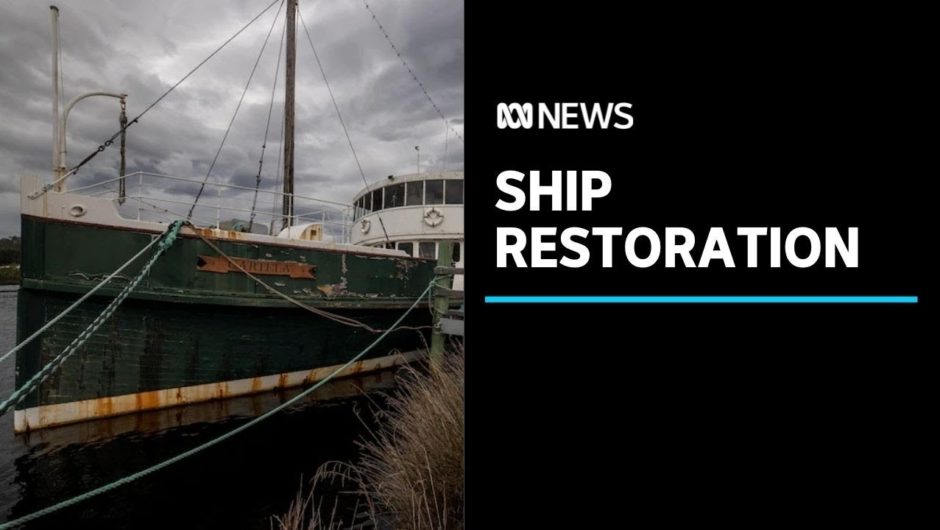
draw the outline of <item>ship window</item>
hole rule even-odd
[[[371,195],[372,199],[372,211],[378,211],[383,209],[383,191],[380,187],[380,189],[374,190]]]
[[[405,185],[403,184],[396,184],[385,187],[385,208],[391,208],[404,206]]]
[[[425,204],[443,204],[444,194],[444,180],[426,180],[425,197]]]
[[[372,195],[368,193],[362,197],[363,203],[362,208],[363,206],[363,215],[370,213],[372,209]]]
[[[406,206],[420,205],[423,203],[424,193],[424,181],[412,181],[406,183]]]
[[[464,192],[462,180],[447,180],[446,185],[445,200],[446,204],[463,204]]]
[[[424,258],[436,258],[436,242],[419,242],[419,257]]]
[[[460,242],[456,242],[454,243],[453,252],[453,262],[456,263],[460,262],[461,258],[461,248],[462,244]]]
[[[362,210],[363,206],[363,197],[359,197],[355,203],[355,208],[354,219],[358,220],[363,214]]]
[[[410,256],[413,255],[413,242],[397,242],[397,249],[403,251]]]

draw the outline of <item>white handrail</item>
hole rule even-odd
[[[109,185],[122,179],[137,177],[137,194],[128,196],[127,200],[136,202],[137,219],[141,220],[142,212],[160,212],[177,215],[173,210],[159,206],[153,202],[170,205],[191,206],[191,202],[145,194],[145,177],[149,177],[148,192],[158,192],[153,188],[155,179],[201,184],[203,179],[180,177],[152,172],[137,171],[122,177],[114,177],[73,189],[68,193],[77,193],[104,187],[103,191],[91,194],[95,196],[115,192]],[[268,212],[261,210],[247,208],[246,193],[256,191],[251,187],[209,181],[205,185],[217,187],[217,199],[215,205],[205,204],[196,208],[203,211],[215,209],[214,226],[220,226],[223,219],[222,211],[259,215],[264,220],[268,220],[272,226],[287,216],[280,212]],[[317,221],[331,232],[341,232],[344,242],[351,232],[352,205],[308,196],[293,194],[294,199],[315,202],[322,206],[313,205],[313,209],[291,216],[296,221]],[[259,189],[257,191],[272,196],[284,196],[284,192]],[[234,190],[227,200],[222,193],[223,189]],[[246,199],[245,207],[240,207],[239,197]],[[200,216],[200,221],[204,223],[209,220]],[[328,219],[332,211],[334,219]]]
[[[171,180],[201,184],[202,180],[191,178],[178,177],[169,175],[147,172],[134,172],[126,175],[126,177],[137,176],[141,181],[143,176],[149,176]],[[291,195],[295,198],[328,204],[345,208],[353,208],[352,204],[345,203],[301,195],[295,193]],[[122,176],[109,179],[70,190],[69,193],[75,193],[100,186],[120,180]],[[206,182],[206,185],[239,190],[244,191],[255,192],[254,188],[236,185],[213,182]],[[284,196],[284,192],[258,189],[259,193]]]
[[[141,175],[167,179],[201,184],[203,180],[197,179],[193,179],[162,174],[149,172],[136,172],[129,175]],[[351,208],[352,204],[322,199],[314,197],[301,195],[293,193],[292,196],[296,198],[329,204],[346,208]],[[245,191],[254,192],[256,188],[230,184],[226,184],[213,182],[207,182],[207,185],[219,186],[225,188],[236,189]],[[285,195],[283,192],[266,190],[258,188],[258,192],[273,195]]]
[[[142,200],[160,202],[190,206],[191,203],[183,201],[147,196],[147,197],[135,195],[128,197],[130,199],[144,201]],[[256,211],[256,215],[263,216],[269,218],[283,219],[285,217],[282,213],[274,214],[266,212]],[[220,208],[223,210],[247,213],[251,213],[250,209],[229,206],[225,206]],[[295,214],[293,218],[305,218],[323,214],[323,210],[318,210],[299,215]],[[323,223],[338,226],[347,226],[347,222],[335,220],[328,220]],[[219,209],[219,206],[205,205],[200,208],[209,209]]]
[[[78,192],[97,187],[121,180],[121,179],[125,177],[114,177],[116,178],[109,179],[92,184],[68,190],[68,193],[78,193]],[[110,191],[115,191],[114,189]]]

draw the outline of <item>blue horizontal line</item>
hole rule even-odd
[[[839,296],[825,296],[777,295],[773,296],[745,295],[698,296],[694,295],[662,296],[576,296],[537,295],[533,296],[485,296],[485,302],[492,304],[914,304],[918,303],[918,296],[869,296],[861,295]]]

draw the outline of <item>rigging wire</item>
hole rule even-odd
[[[278,9],[275,15],[257,58],[252,68],[249,76],[231,119],[221,141],[217,151],[208,169],[205,177],[196,196],[186,219],[190,220],[204,190],[206,184],[216,164],[230,132],[249,88],[252,80],[268,43],[271,35],[276,24],[278,15],[283,7],[285,0],[280,0],[281,4]]]
[[[75,173],[84,165],[108,147],[129,127],[134,124],[168,95],[205,64],[256,21],[273,6],[284,0],[274,0],[240,29],[225,41],[214,51],[167,90],[141,112],[107,140],[98,146],[98,148],[71,169],[64,175],[48,186],[43,188],[42,194],[69,176]]]
[[[126,199],[126,126],[128,122],[126,111],[126,98],[122,97],[120,101],[121,111],[119,118],[119,122],[122,128],[120,136],[120,143],[119,194],[118,203],[123,204]]]
[[[382,329],[376,329],[363,322],[350,317],[331,312],[306,304],[301,301],[286,294],[266,283],[246,269],[239,263],[224,252],[210,240],[201,234],[196,235],[210,248],[220,256],[229,262],[230,266],[238,270],[271,293],[282,298],[292,304],[324,318],[346,326],[363,329],[371,333],[380,333],[392,331],[396,328]],[[397,326],[397,329],[419,330],[428,329],[433,326]]]
[[[391,47],[416,84],[420,87],[422,91],[430,103],[452,133],[464,144],[464,138],[449,124],[447,119],[439,107],[430,95],[423,83],[420,81],[411,67],[407,62],[398,48],[391,39],[384,27],[378,19],[367,0],[363,0],[363,4],[370,14],[372,19]]]
[[[446,160],[447,156],[448,144],[449,129],[446,119],[445,121],[445,135],[444,150],[444,154],[442,158],[442,173],[446,171]]]
[[[348,130],[339,108],[317,52],[308,29],[306,25],[301,11],[298,6],[298,15],[314,55],[317,64],[327,89],[333,105],[339,120],[361,176],[366,188],[369,186]],[[383,221],[380,215],[376,213],[378,219],[387,243],[391,243]]]
[[[270,101],[265,130],[259,161],[259,166],[258,173],[256,177],[256,183],[248,228],[248,232],[251,232],[256,215],[256,209],[257,201],[261,180],[264,156],[272,117],[276,92],[277,84],[280,68],[280,63],[284,46],[287,25],[285,19],[285,23],[282,29],[282,33],[278,53],[272,88]]]

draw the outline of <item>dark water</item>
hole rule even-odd
[[[140,480],[28,524],[25,528],[161,528],[198,529],[221,528],[269,529],[269,515],[283,512],[297,491],[302,475],[308,478],[320,463],[330,460],[349,460],[356,455],[355,439],[366,431],[374,398],[362,397],[362,389],[390,388],[395,376],[387,372],[327,385],[307,402],[287,410],[219,445]],[[0,522],[17,518],[159,462],[202,443],[289,399],[294,392],[247,398],[84,423],[14,437],[12,412],[0,418]],[[16,292],[0,286],[0,355],[15,344]],[[6,397],[13,389],[14,362],[8,359],[0,368],[0,395]]]

